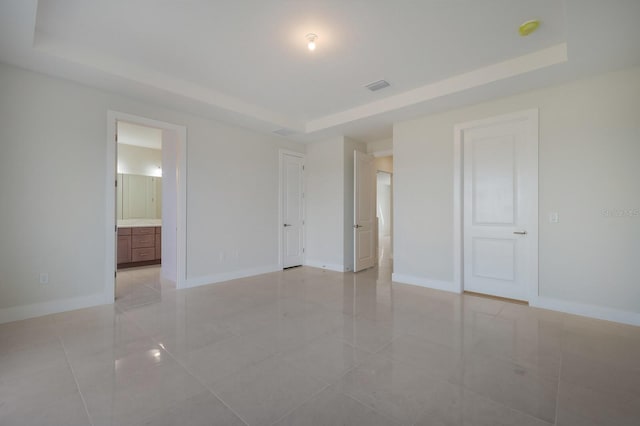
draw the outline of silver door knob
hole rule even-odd
[[[289,227],[293,225],[290,224],[284,224],[284,227]]]
[[[520,235],[527,235],[527,231],[517,231],[513,232],[513,234]]]

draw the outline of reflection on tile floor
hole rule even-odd
[[[390,262],[382,261],[381,267],[355,274],[345,274],[304,267],[180,291],[160,279],[158,266],[120,271],[116,306],[104,306],[0,325],[0,425],[121,425],[504,425],[640,425],[640,328],[573,316],[473,296],[453,294],[390,282]]]

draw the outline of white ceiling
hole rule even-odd
[[[122,121],[118,121],[117,126],[117,139],[118,143],[123,144],[155,149],[162,150],[162,130],[155,128],[148,127]]]
[[[320,1],[260,0],[194,1],[112,0],[108,1],[64,0],[6,0],[0,3],[0,61],[6,62],[266,132],[287,128],[295,133],[289,138],[308,142],[340,133],[364,141],[388,138],[394,121],[564,81],[584,75],[640,64],[640,30],[634,21],[640,17],[640,0],[422,0],[326,0]],[[535,17],[543,22],[538,32],[524,39],[517,34],[518,24]],[[362,86],[383,78],[392,86],[373,94]],[[317,49],[309,53],[304,36],[310,32],[318,34]]]

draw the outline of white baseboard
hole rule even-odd
[[[537,297],[529,302],[529,305],[534,307],[551,310],[599,319],[621,323],[637,326],[640,326],[640,313],[620,310],[612,308],[567,301],[557,299],[542,297]]]
[[[332,264],[320,261],[310,260],[305,260],[304,265],[318,268],[325,269],[338,272],[344,272],[346,271],[344,265],[338,264]]]
[[[542,297],[538,297],[529,301],[529,306],[545,309],[610,321],[637,326],[640,326],[640,313],[620,310],[612,308],[567,301],[557,299]],[[392,276],[392,281],[399,283],[414,285],[434,289],[459,293],[455,287],[453,282],[432,280],[414,276],[394,273]]]
[[[199,277],[195,277],[187,278],[184,285],[181,289],[191,288],[205,285],[218,283],[235,279],[243,278],[262,274],[274,272],[282,270],[282,268],[276,265],[267,266],[229,272]]]
[[[456,287],[453,282],[448,281],[434,280],[409,275],[393,273],[392,276],[392,281],[394,282],[413,285],[428,288],[447,291],[456,293],[460,293]]]
[[[91,295],[71,298],[18,306],[0,309],[0,324],[32,318],[79,309],[108,304],[103,293]]]

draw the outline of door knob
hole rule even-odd
[[[290,224],[284,224],[284,227],[289,227],[293,225]]]
[[[517,231],[513,232],[513,234],[520,235],[527,235],[527,231]]]
[[[357,229],[358,228],[363,227],[361,225],[355,224],[357,225],[352,226]]]

